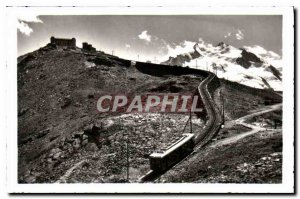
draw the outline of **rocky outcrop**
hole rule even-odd
[[[242,58],[244,57],[240,57],[236,59],[236,63],[243,67],[247,69],[248,68],[251,66],[251,63],[248,61],[244,59]]]
[[[281,76],[282,76],[281,72],[277,70],[274,66],[270,65],[266,70],[272,72],[275,77],[281,81],[282,80]]]
[[[186,62],[190,62],[192,60],[197,58],[201,56],[201,55],[197,50],[196,48],[197,44],[195,44],[194,47],[194,51],[188,53],[177,55],[176,57],[172,57],[170,56],[168,60],[164,62],[163,62],[160,64],[175,66],[181,66]]]
[[[260,63],[262,63],[262,61],[254,54],[243,49],[241,54],[242,56],[237,58],[236,61],[236,63],[240,65],[245,68],[249,68],[252,65],[251,62]]]
[[[257,62],[261,63],[259,62],[262,62],[254,53],[248,52],[247,51],[243,49],[241,55],[242,53],[242,58],[247,61]]]

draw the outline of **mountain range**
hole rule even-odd
[[[214,72],[218,77],[237,82],[251,87],[282,91],[282,73],[281,56],[271,51],[268,51],[259,46],[237,48],[231,45],[221,42],[215,46],[211,44],[207,43],[200,39],[199,42],[193,42],[185,41],[181,46],[177,46],[172,55],[167,60],[162,62],[161,64],[182,66],[208,70]]]

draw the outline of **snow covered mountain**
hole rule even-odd
[[[161,64],[186,66],[210,71],[215,73],[219,78],[223,78],[249,86],[257,88],[272,89],[278,91],[282,91],[282,74],[281,57],[272,51],[268,51],[259,46],[237,48],[222,42],[215,46],[214,46],[201,40],[198,43],[185,41],[182,45],[170,50],[170,56],[168,60],[161,63]]]

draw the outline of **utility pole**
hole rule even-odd
[[[128,136],[126,136],[126,153],[127,167],[127,182],[129,182],[129,153],[128,140]]]
[[[164,118],[164,113],[161,113],[162,121],[161,119],[162,123],[161,121],[161,127],[160,136],[161,138],[163,134],[162,131],[165,127],[164,123],[165,117]]]
[[[224,108],[225,110],[224,105],[224,97],[222,93],[223,92],[220,92],[222,103],[222,116],[223,124],[225,124],[225,113]]]
[[[126,177],[128,183],[129,181],[129,153],[128,138],[128,130],[126,134],[125,132],[125,142],[126,158]],[[124,132],[125,128],[124,130],[122,126],[121,131],[123,131],[122,136],[124,140]],[[119,118],[119,125],[121,125],[121,118]]]
[[[190,133],[192,133],[192,116],[191,107],[190,110]]]
[[[223,103],[222,107],[223,111],[222,110],[223,114],[222,112],[223,118],[223,124],[225,124],[225,113],[224,109],[225,111],[224,102],[224,97],[223,99]]]
[[[160,113],[161,114],[160,119],[160,130],[158,135],[161,137],[163,126],[163,115],[164,114]]]

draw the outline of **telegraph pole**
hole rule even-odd
[[[129,153],[128,140],[128,136],[126,136],[126,153],[127,167],[127,182],[129,182]]]
[[[190,133],[192,133],[192,116],[191,107],[190,110]]]
[[[223,92],[220,92],[222,103],[222,116],[223,124],[225,124],[225,117],[224,104],[224,97],[222,93]]]
[[[165,129],[164,122],[164,115],[165,114],[161,113],[161,130],[159,135],[162,136],[163,135],[162,130],[164,127]]]
[[[125,141],[126,159],[126,177],[128,183],[129,181],[129,153],[128,138],[128,130],[127,133],[125,133],[126,138]],[[124,130],[122,126],[121,130],[123,130],[123,136],[122,136],[124,140],[124,132],[125,128]],[[119,117],[119,125],[121,125],[121,120]]]

